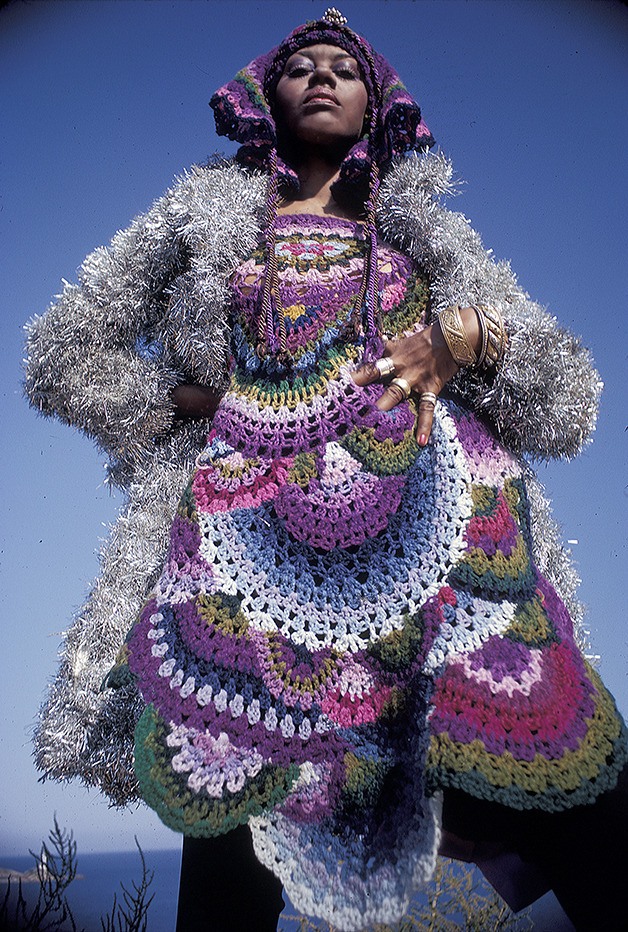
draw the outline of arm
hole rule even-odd
[[[417,443],[422,447],[428,443],[432,427],[434,407],[433,402],[421,399],[421,392],[432,392],[438,396],[444,387],[460,370],[449,349],[440,326],[435,322],[416,333],[386,345],[384,356],[394,364],[394,376],[400,377],[411,386],[418,410],[415,432]],[[471,307],[459,309],[461,318],[471,348],[478,356],[482,341],[478,318],[475,310]],[[353,380],[360,386],[380,381],[380,374],[372,363],[367,363],[353,372]],[[389,410],[399,403],[400,394],[389,384],[383,391],[376,405],[382,410]]]
[[[114,459],[135,466],[151,448],[155,438],[165,435],[173,424],[174,408],[170,392],[182,377],[162,360],[143,357],[135,349],[137,339],[164,314],[167,302],[166,287],[185,262],[185,251],[166,195],[125,231],[117,234],[108,248],[99,248],[87,258],[79,271],[79,285],[65,284],[63,293],[44,315],[33,320],[27,327],[27,349],[25,390],[31,404],[47,415],[54,415],[88,433]]]
[[[450,382],[451,389],[463,397],[466,403],[488,419],[503,442],[516,452],[544,458],[573,456],[580,451],[594,430],[601,383],[588,350],[520,289],[508,263],[496,262],[463,215],[444,209],[438,198],[451,189],[451,166],[442,155],[404,159],[386,178],[381,193],[381,227],[388,238],[402,246],[425,270],[431,279],[434,313],[451,304],[491,304],[501,311],[508,335],[508,346],[504,358],[493,374],[464,368]]]
[[[501,365],[497,367],[493,378],[485,378],[477,370],[461,370],[451,383],[452,389],[460,393],[471,407],[489,419],[499,437],[513,450],[539,459],[570,458],[578,454],[590,440],[595,427],[600,397],[603,385],[590,353],[577,337],[564,328],[540,306],[523,298],[511,307],[501,305],[508,335],[508,345]]]
[[[205,406],[191,408],[171,391],[181,382],[190,382],[204,392],[204,386],[225,387],[228,340],[227,297],[229,275],[256,243],[268,180],[262,174],[247,172],[236,164],[220,162],[205,168],[196,166],[143,217],[115,237],[109,249],[97,249],[82,265],[78,286],[68,285],[56,304],[29,325],[25,387],[30,402],[45,414],[54,414],[88,433],[123,467],[135,467],[154,452],[155,442],[167,436],[176,416],[205,417]],[[157,359],[136,351],[137,339],[153,330],[165,350]]]

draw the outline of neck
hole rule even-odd
[[[340,166],[337,161],[330,161],[315,153],[309,153],[307,159],[295,166],[299,181],[299,191],[295,198],[283,200],[278,209],[278,213],[307,213],[317,215],[327,215],[353,219],[357,219],[358,211],[339,204],[333,196],[331,189],[333,184],[338,178]]]

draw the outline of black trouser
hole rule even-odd
[[[279,916],[284,906],[280,881],[255,858],[251,836],[247,827],[241,826],[225,835],[206,839],[184,837],[178,905],[176,932],[276,932]]]
[[[443,826],[445,830],[475,842],[504,845],[508,849],[516,851],[524,861],[532,864],[547,878],[548,884],[578,932],[620,932],[628,928],[628,769],[624,768],[616,788],[600,796],[594,804],[575,807],[562,813],[550,813],[512,810],[499,805],[471,798],[465,793],[447,790],[444,795]]]

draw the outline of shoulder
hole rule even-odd
[[[423,260],[434,251],[438,251],[449,237],[442,238],[443,227],[466,227],[469,223],[462,215],[451,212],[444,207],[443,199],[456,193],[456,189],[451,162],[441,153],[429,154],[412,154],[394,161],[383,176],[378,201],[378,224],[385,238],[415,258]]]
[[[192,166],[177,178],[174,185],[167,195],[173,212],[179,210],[182,216],[214,212],[218,210],[227,211],[230,215],[238,213],[244,214],[259,210],[264,204],[268,182],[267,176],[262,173],[247,169],[232,160],[217,159],[205,164]]]
[[[162,200],[162,208],[167,214],[178,235],[194,251],[205,252],[210,244],[220,254],[241,254],[255,241],[261,226],[268,184],[267,175],[244,168],[232,160],[216,159],[207,164],[192,166],[177,178]]]
[[[441,152],[427,154],[411,153],[392,162],[383,177],[380,192],[381,203],[384,207],[389,202],[401,198],[431,198],[452,195],[455,191],[456,185],[453,179],[453,167],[451,161]]]

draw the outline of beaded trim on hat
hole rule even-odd
[[[337,8],[329,7],[323,15],[322,19],[333,25],[344,25],[347,23],[347,19]]]

